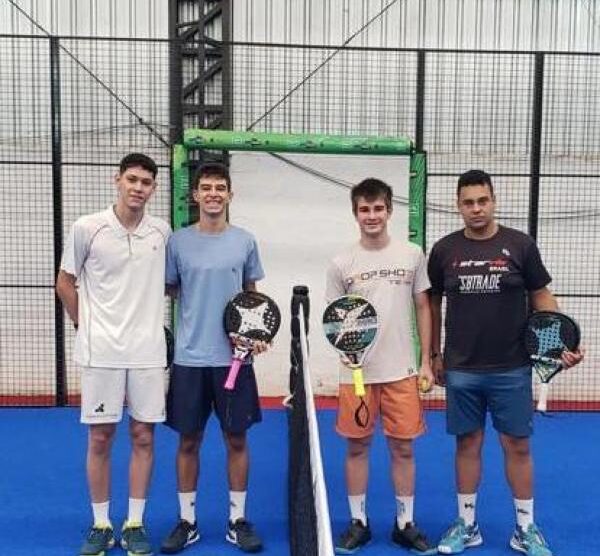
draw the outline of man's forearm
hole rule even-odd
[[[430,358],[432,346],[432,327],[430,306],[428,297],[428,294],[424,293],[424,297],[417,301],[416,306],[416,312],[417,328],[421,347],[422,357],[422,363],[430,363]]]
[[[71,319],[76,326],[78,323],[78,294],[74,278],[72,278],[61,271],[58,277],[56,287],[56,292]]]
[[[431,297],[431,338],[432,352],[437,354],[441,353],[441,307],[442,299],[440,295],[432,294]]]
[[[558,303],[554,295],[546,287],[538,290],[532,291],[529,293],[530,303],[534,311],[559,311]]]

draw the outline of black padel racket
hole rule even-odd
[[[350,362],[348,365],[352,371],[355,393],[361,400],[361,404],[357,410],[355,416],[356,422],[361,426],[366,426],[368,419],[368,410],[366,414],[366,419],[360,419],[360,413],[363,408],[367,409],[363,398],[365,392],[362,367],[362,363],[367,350],[376,337],[378,326],[376,310],[368,300],[358,295],[345,295],[334,300],[325,309],[322,320],[324,333],[330,344]]]
[[[173,334],[170,329],[165,326],[164,328],[166,348],[166,368],[170,368],[172,364],[174,357],[175,346],[175,342]]]
[[[547,407],[548,387],[553,377],[563,369],[561,358],[562,351],[575,351],[579,347],[580,339],[580,329],[576,322],[571,318],[561,313],[550,311],[534,312],[528,319],[525,334],[525,345],[541,384],[537,409],[541,412],[546,412]]]
[[[243,362],[253,348],[255,341],[271,342],[277,333],[281,323],[281,316],[279,308],[273,300],[263,293],[250,291],[240,293],[228,302],[224,315],[224,327],[234,346],[233,360],[224,387],[228,390],[234,390],[238,373]]]

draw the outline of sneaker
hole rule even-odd
[[[360,519],[352,519],[348,528],[340,537],[337,542],[335,548],[335,552],[338,554],[352,554],[370,542],[372,537],[368,521],[365,526]]]
[[[510,545],[514,550],[525,553],[528,556],[552,556],[552,553],[547,544],[543,536],[535,524],[531,523],[525,531],[519,526],[517,525],[510,541]]]
[[[128,556],[152,556],[152,549],[147,537],[145,530],[142,523],[132,522],[126,522],[123,526],[120,543],[122,548],[127,551]]]
[[[477,522],[470,526],[466,526],[463,518],[458,518],[442,537],[438,544],[438,552],[442,554],[457,554],[462,552],[467,548],[478,546],[482,544],[483,540],[478,527]]]
[[[172,554],[180,552],[187,546],[196,542],[201,538],[198,530],[196,524],[192,524],[185,520],[181,519],[180,520],[161,545],[161,553]]]
[[[432,545],[427,539],[425,535],[420,531],[414,523],[409,523],[402,529],[400,529],[395,518],[391,537],[393,542],[396,544],[409,549],[413,553],[421,555],[430,555],[437,554],[438,552],[437,546]]]
[[[92,526],[84,543],[81,548],[80,553],[81,556],[104,556],[106,551],[114,547],[115,541],[112,527],[108,526],[101,526],[96,525]]]
[[[226,540],[234,544],[244,552],[252,553],[261,551],[263,547],[262,542],[254,530],[252,524],[241,517],[234,522],[229,521],[226,536]]]

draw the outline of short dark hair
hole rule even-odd
[[[469,186],[482,185],[486,185],[489,187],[491,195],[494,196],[494,191],[491,176],[483,170],[477,169],[472,169],[465,172],[459,176],[456,193],[458,198],[461,188]]]
[[[374,178],[366,178],[351,188],[351,194],[352,210],[355,215],[357,212],[358,197],[362,197],[371,202],[380,197],[383,197],[388,211],[392,209],[392,188],[387,184],[381,180]]]
[[[152,174],[153,178],[156,178],[158,170],[157,166],[154,160],[148,156],[141,153],[132,152],[121,159],[119,167],[119,173],[122,174],[129,168],[136,167],[140,167]]]
[[[193,184],[193,189],[197,189],[200,179],[203,177],[216,177],[224,179],[227,185],[227,189],[231,191],[231,178],[229,170],[227,166],[218,162],[207,162],[198,169],[194,177]]]

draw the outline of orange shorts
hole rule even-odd
[[[337,432],[342,436],[348,438],[363,438],[373,435],[377,416],[381,415],[382,426],[385,436],[402,439],[413,439],[424,433],[426,429],[422,405],[417,386],[417,376],[387,383],[366,384],[364,401],[369,411],[369,420],[365,427],[358,425],[355,420],[355,413],[361,401],[355,394],[353,384],[340,384],[339,393],[339,404],[336,427]]]

